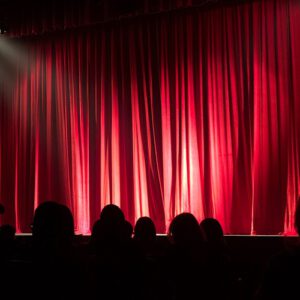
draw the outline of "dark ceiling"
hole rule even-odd
[[[65,19],[71,17],[76,21],[72,22],[74,26],[80,26],[87,23],[82,22],[82,19],[89,18],[91,23],[103,22],[126,16],[133,16],[159,12],[182,8],[187,8],[194,7],[199,9],[217,5],[235,4],[240,2],[251,1],[249,0],[160,0],[25,0],[0,0],[0,29],[4,28],[9,31],[19,32],[29,24],[37,24],[50,23],[54,20],[65,24]]]

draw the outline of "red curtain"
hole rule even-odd
[[[0,40],[1,81],[0,124],[0,200],[7,207],[3,222],[15,223],[18,232],[29,232],[34,210],[38,204],[46,200],[54,200],[68,205],[74,213],[77,233],[88,233],[104,205],[110,203],[118,204],[132,223],[140,216],[148,215],[155,221],[159,232],[164,232],[174,216],[183,211],[192,212],[200,220],[211,215],[219,220],[227,233],[245,233],[274,234],[292,231],[296,199],[300,188],[300,1],[265,0],[198,11],[178,11],[118,21],[111,23],[23,38]]]

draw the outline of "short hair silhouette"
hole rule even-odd
[[[100,214],[100,219],[104,222],[115,223],[124,222],[125,220],[124,214],[123,213],[121,209],[117,206],[113,204],[107,204],[102,210]]]
[[[156,230],[155,225],[151,218],[147,217],[142,217],[138,219],[135,225],[134,232],[134,238],[137,240],[144,241],[148,241],[155,240],[156,236]]]
[[[52,238],[69,239],[74,235],[74,223],[72,214],[69,209],[65,206],[52,201],[48,201],[39,205],[35,212],[34,216],[33,225],[33,236],[35,240]]]
[[[221,225],[218,220],[217,220],[213,218],[206,218],[200,223],[200,227],[205,235],[205,237],[208,242],[219,241],[223,239],[223,230]]]
[[[186,245],[197,242],[202,242],[203,240],[203,235],[201,234],[200,227],[196,218],[190,213],[182,213],[178,215],[177,215],[172,221],[169,228],[169,233],[172,237],[175,243],[175,244],[179,244]]]
[[[100,214],[100,219],[96,221],[93,227],[92,234],[92,242],[96,247],[96,248],[100,247],[106,243],[106,245],[118,243],[124,238],[125,218],[123,213],[121,209],[117,206],[113,204],[110,204],[105,206],[102,210]]]

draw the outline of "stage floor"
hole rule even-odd
[[[237,237],[243,237],[260,238],[296,238],[299,236],[295,235],[255,235],[237,234],[228,234],[223,236],[226,238]],[[32,236],[32,233],[18,233],[17,232],[16,237],[20,237],[24,236],[24,237],[28,236]],[[88,237],[92,236],[90,234],[84,235],[80,234],[76,234],[75,237]],[[167,237],[167,234],[157,234],[158,237]]]

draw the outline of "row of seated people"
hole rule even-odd
[[[36,209],[32,229],[32,247],[24,259],[14,256],[14,229],[7,225],[0,227],[0,287],[1,299],[109,299],[238,299],[235,289],[236,280],[231,263],[230,251],[224,240],[222,228],[218,221],[210,218],[202,221],[199,225],[195,217],[189,213],[183,213],[174,218],[169,227],[169,243],[162,252],[162,245],[157,242],[155,225],[149,217],[143,217],[138,220],[133,230],[131,225],[125,218],[121,209],[114,205],[104,206],[99,218],[94,225],[89,245],[85,247],[74,246],[74,227],[73,216],[67,207],[54,202],[45,202]],[[283,253],[272,259],[259,289],[255,296],[256,299],[290,299],[297,290],[297,280],[299,280],[300,255],[297,247],[287,253]],[[300,208],[296,213],[296,228],[300,229]]]

